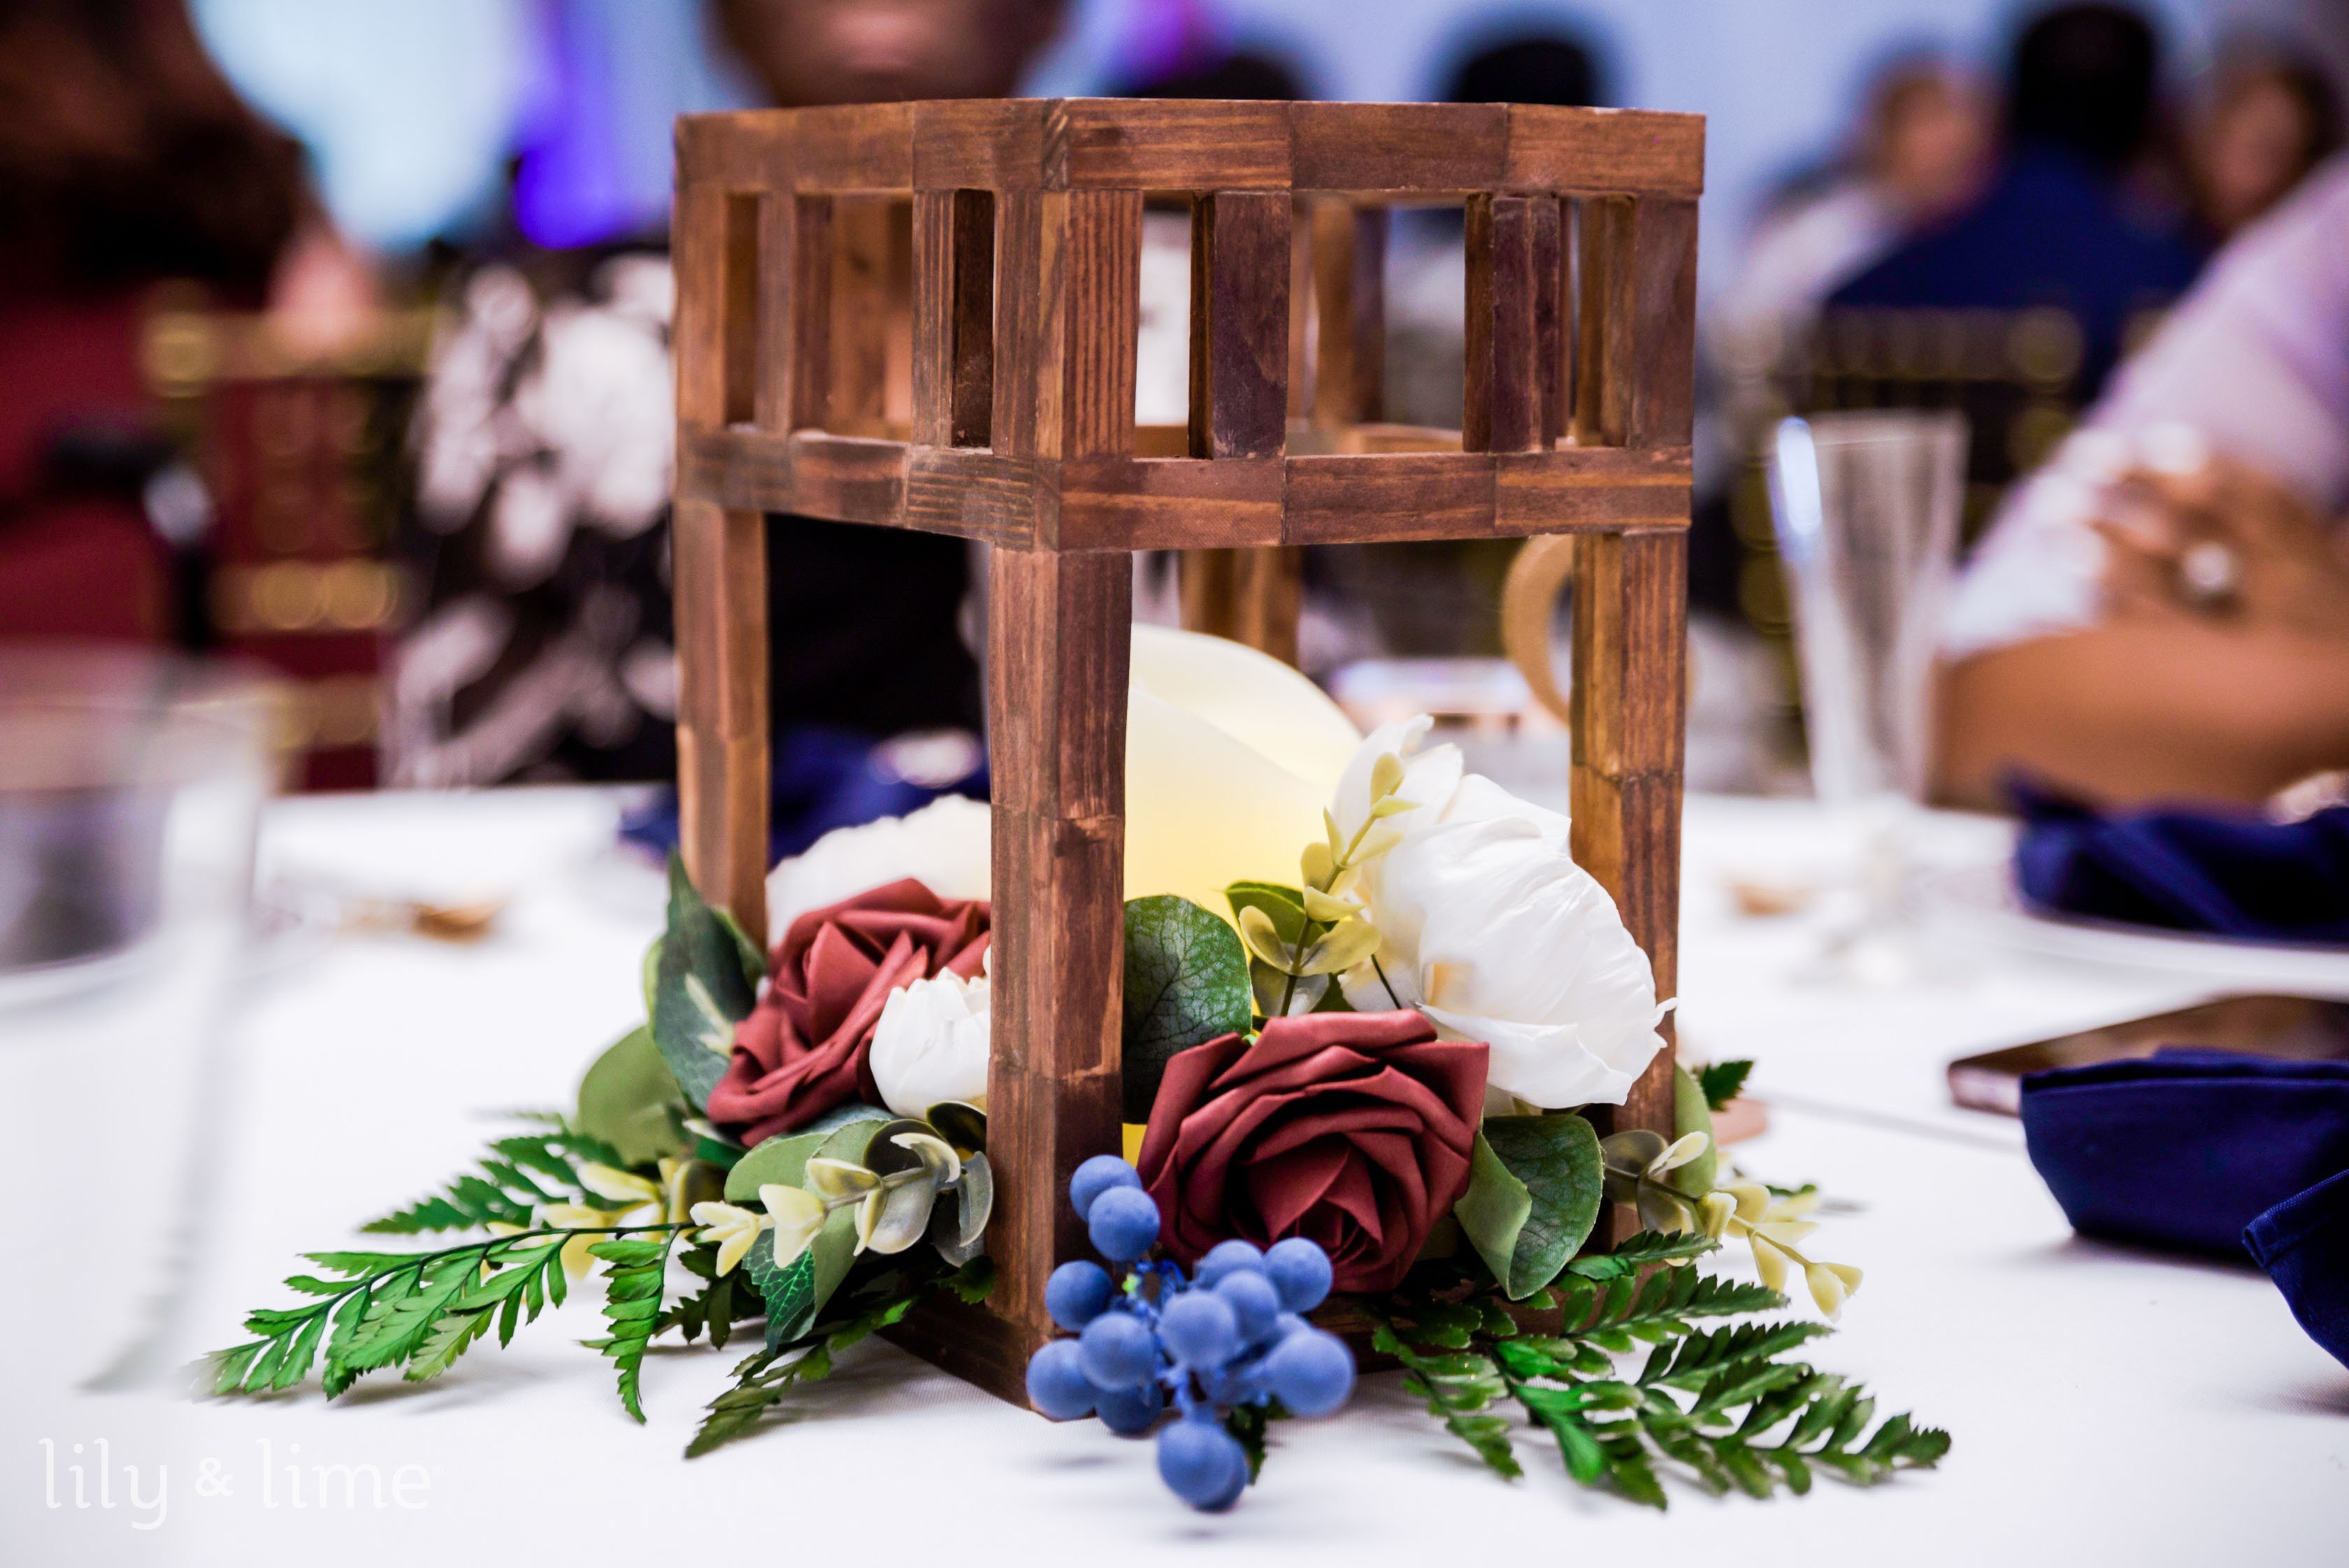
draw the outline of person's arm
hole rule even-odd
[[[1996,806],[2002,779],[2016,770],[2105,803],[2191,799],[2256,802],[2312,774],[2349,767],[2349,638],[2323,638],[2286,630],[2240,629],[2183,617],[2124,621],[1992,649],[1959,662],[1942,683],[1939,789],[1952,804]]]
[[[2005,774],[2017,771],[2106,802],[2186,799],[2257,801],[2312,774],[2349,767],[2349,561],[2333,531],[2292,493],[2251,469],[2221,459],[2172,473],[2137,472],[2106,493],[2112,517],[2093,522],[2104,540],[2106,620],[2092,627],[1973,653],[1948,670],[1942,691],[1940,789],[1956,802],[1991,804]]]

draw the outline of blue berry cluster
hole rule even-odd
[[[1030,1360],[1026,1385],[1034,1408],[1057,1421],[1095,1414],[1116,1434],[1139,1437],[1154,1428],[1171,1404],[1178,1417],[1157,1433],[1157,1469],[1169,1488],[1195,1509],[1218,1511],[1233,1504],[1248,1480],[1247,1455],[1222,1423],[1228,1408],[1278,1399],[1292,1415],[1312,1418],[1331,1414],[1346,1401],[1356,1376],[1353,1357],[1342,1341],[1309,1325],[1302,1316],[1328,1295],[1333,1272],[1324,1250],[1301,1237],[1284,1240],[1264,1251],[1237,1239],[1214,1246],[1189,1278],[1171,1261],[1144,1262],[1160,1231],[1161,1215],[1131,1164],[1102,1155],[1085,1161],[1072,1176],[1070,1197],[1094,1249],[1123,1276],[1089,1261],[1062,1263],[1047,1282],[1046,1306],[1054,1322],[1078,1336],[1044,1346]]]

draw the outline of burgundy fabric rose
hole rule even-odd
[[[873,1034],[889,993],[914,981],[949,971],[967,978],[979,974],[988,941],[990,904],[984,901],[943,902],[918,880],[904,879],[798,917],[773,953],[770,988],[751,1014],[738,1024],[730,1068],[710,1094],[707,1109],[713,1123],[748,1146],[798,1127],[850,1100],[881,1101],[868,1065]]]
[[[1170,1059],[1151,1113],[1138,1166],[1143,1184],[1162,1210],[1162,1242],[1187,1266],[1219,1241],[1236,1236],[1261,1246],[1292,1235],[1319,1243],[1331,1259],[1337,1291],[1376,1292],[1395,1288],[1421,1250],[1433,1224],[1464,1191],[1485,1090],[1488,1049],[1485,1044],[1441,1041],[1422,1014],[1405,1011],[1381,1014],[1319,1014],[1270,1020],[1254,1044],[1230,1035],[1180,1052]]]

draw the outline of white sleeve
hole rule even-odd
[[[2293,198],[2230,244],[2141,353],[2128,362],[2083,426],[2042,469],[2012,493],[1963,574],[1943,637],[1951,657],[2095,624],[2102,612],[2103,544],[2086,524],[2112,452],[2129,449],[2156,427],[2183,425],[2199,432],[2212,450],[2259,469],[2300,493],[2321,515],[2338,516],[2349,503],[2349,153],[2312,174]]]

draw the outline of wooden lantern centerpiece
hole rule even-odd
[[[1701,118],[1655,113],[1500,106],[1057,100],[926,103],[690,116],[678,123],[676,223],[678,460],[673,552],[683,695],[678,735],[684,857],[699,890],[763,943],[769,787],[766,513],[780,512],[983,539],[992,549],[987,665],[995,887],[989,1152],[999,1191],[988,1238],[1001,1280],[985,1309],[940,1310],[904,1326],[912,1348],[1019,1402],[1027,1358],[1053,1334],[1042,1303],[1047,1275],[1083,1245],[1064,1187],[1081,1159],[1119,1148],[1124,748],[1133,550],[1208,552],[1187,584],[1195,618],[1277,647],[1294,627],[1294,547],[1312,543],[1568,534],[1573,567],[1571,852],[1609,892],[1653,965],[1658,995],[1674,995],[1684,683],[1684,591]],[[1384,207],[1444,202],[1466,207],[1465,403],[1458,434],[1376,425]],[[1139,277],[1144,193],[1193,202],[1190,418],[1177,443],[1134,422]],[[911,202],[911,428],[891,428],[880,387],[890,311],[872,219],[886,201]],[[1614,1125],[1671,1129],[1668,1054],[1650,1066]],[[1308,400],[1291,377],[1305,350],[1293,288],[1312,294],[1318,384]]]

